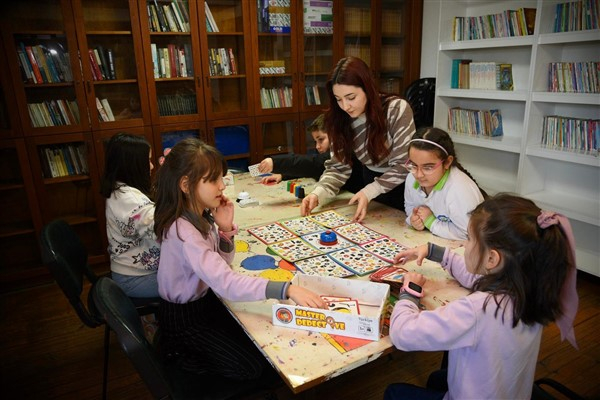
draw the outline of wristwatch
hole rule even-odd
[[[421,286],[413,282],[405,280],[401,289],[401,291],[414,296],[418,298],[422,298],[424,295],[423,290]]]

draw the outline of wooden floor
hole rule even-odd
[[[55,283],[43,286],[0,295],[0,392],[5,399],[97,399],[101,398],[103,328],[90,329],[81,323]],[[560,335],[554,324],[545,328],[535,378],[547,377],[554,378],[589,399],[600,399],[600,279],[581,273],[578,282],[580,306],[575,329],[579,345],[579,352],[560,340]],[[402,381],[424,385],[428,374],[439,366],[441,353],[397,352],[329,381],[309,392],[294,396],[285,386],[275,392],[280,400],[310,398],[314,399],[381,400],[386,386],[390,383]],[[109,399],[150,399],[149,393],[113,338],[110,352]]]

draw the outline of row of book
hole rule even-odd
[[[155,32],[190,32],[190,26],[187,2],[177,1],[166,2],[161,1],[160,4],[155,0],[154,3],[148,2],[147,7],[150,31]]]
[[[84,143],[75,143],[69,144],[43,147],[39,148],[41,162],[43,173],[45,178],[53,178],[67,176],[82,175],[89,174],[86,151]]]
[[[63,99],[54,99],[36,103],[28,103],[27,105],[31,123],[33,127],[46,127],[68,125],[74,125],[79,124],[80,119],[78,106],[75,100],[70,101]]]
[[[499,109],[487,110],[466,109],[459,107],[448,109],[448,126],[450,131],[464,134],[482,136],[489,136],[494,137],[503,135],[503,129],[501,113]]]
[[[485,61],[475,62],[469,59],[453,59],[451,73],[451,88],[466,89],[506,90],[514,90],[512,71],[512,64],[508,63],[489,62]]]
[[[95,99],[96,103],[96,107],[98,111],[98,117],[100,122],[106,122],[115,121],[115,117],[112,111],[112,109],[107,99],[99,99],[97,96]]]
[[[536,8],[520,8],[516,10],[506,10],[500,13],[477,16],[455,17],[453,21],[453,40],[458,41],[521,36],[531,35],[534,33]]]
[[[290,33],[291,29],[291,0],[257,0],[258,12],[258,31],[265,33]]]
[[[68,54],[59,42],[48,42],[44,44],[27,45],[23,42],[20,42],[17,51],[23,82],[37,84],[67,82],[73,82],[73,77],[71,72],[69,52]]]
[[[206,27],[207,32],[219,32],[219,29],[217,24],[207,2],[205,2]]]
[[[117,79],[116,76],[113,51],[108,48],[106,49],[100,45],[96,47],[88,49],[93,79],[97,81],[102,80],[113,80]]]
[[[600,6],[600,0],[582,0],[556,4],[554,24],[554,32],[564,32],[597,29],[599,28]]]
[[[155,79],[162,78],[193,77],[193,63],[191,46],[187,43],[182,46],[174,44],[168,44],[167,47],[158,47],[156,43],[151,43],[151,53],[153,61],[153,73]]]
[[[237,75],[238,73],[237,64],[235,56],[232,48],[209,48],[209,70],[210,76],[220,76]]]
[[[593,152],[597,153],[600,148],[600,119],[584,119],[562,116],[550,115],[552,116],[545,116],[543,122],[543,127],[541,144],[550,148],[561,149],[585,152]]]
[[[307,105],[321,105],[321,103],[318,84],[313,86],[305,86],[306,97]]]
[[[285,60],[259,60],[259,75],[281,74],[285,74],[286,70],[285,65]]]
[[[554,62],[549,64],[548,89],[551,92],[597,93],[600,93],[600,62]]]
[[[193,93],[178,93],[180,94],[166,95],[159,95],[157,99],[158,103],[159,115],[162,116],[187,115],[192,114],[197,114],[198,112],[196,100],[196,95]]]
[[[292,107],[293,103],[292,93],[292,89],[288,87],[281,87],[277,88],[260,88],[261,105],[263,109],[281,108],[288,107]]]

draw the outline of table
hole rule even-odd
[[[299,393],[353,369],[375,360],[395,349],[387,336],[350,351],[342,353],[329,343],[325,337],[319,333],[272,326],[272,306],[277,300],[266,300],[258,302],[237,302],[223,301],[230,311],[257,346],[278,372],[294,393]],[[251,194],[265,201],[253,211],[259,216],[244,213],[239,219],[239,208],[236,208],[236,220],[241,228],[236,240],[237,254],[231,266],[238,272],[249,275],[257,275],[259,272],[246,270],[241,267],[241,262],[250,255],[266,254],[266,246],[249,234],[245,228],[300,216],[298,208],[291,206],[288,196],[293,195],[275,191],[271,188],[253,185],[245,179],[236,180],[236,185],[241,184],[256,192]],[[406,226],[403,212],[375,202],[370,202],[368,215],[363,222],[366,226],[394,238],[400,243],[410,247],[431,241],[439,245],[455,248],[462,246],[462,242],[451,241],[434,236],[427,231],[416,231]],[[465,295],[467,291],[436,263],[425,260],[421,268],[413,262],[404,266],[409,270],[417,270],[425,275],[428,280],[424,287],[426,294],[422,301],[426,308],[432,309]],[[351,206],[337,204],[335,211],[348,217],[353,217],[356,206]],[[369,279],[365,276],[345,279]]]
[[[300,216],[300,210],[301,200],[295,197],[295,195],[286,191],[286,180],[274,185],[265,185],[248,173],[233,174],[234,185],[226,186],[225,193],[232,201],[236,200],[239,193],[243,191],[248,192],[251,197],[260,201],[258,206],[241,207],[237,205],[235,209],[235,221],[239,227],[249,227],[283,219],[291,218]],[[349,192],[343,191],[335,198],[320,205],[314,209],[314,213],[330,209],[346,206],[353,194]],[[308,194],[312,191],[316,182],[311,177],[291,180],[302,185]]]

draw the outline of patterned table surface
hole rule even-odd
[[[277,300],[267,300],[256,302],[224,302],[234,316],[283,378],[295,394],[303,391],[374,360],[394,350],[388,335],[347,352],[338,351],[321,333],[273,326],[272,321],[272,306]],[[236,177],[235,190],[246,190],[262,202],[259,206],[240,209],[236,207],[236,221],[245,228],[298,217],[297,206],[294,196],[283,189],[285,183],[275,186],[263,186],[244,176],[240,178]],[[405,213],[371,201],[367,216],[363,222],[368,227],[391,237],[407,247],[412,247],[429,241],[462,251],[462,242],[445,240],[424,231],[420,232],[405,226]],[[424,286],[426,294],[422,302],[427,309],[433,309],[468,293],[436,263],[425,260],[420,268],[413,262],[404,266],[409,270],[417,270],[425,275],[428,280]],[[236,256],[231,267],[243,274],[265,276],[276,279],[291,273],[280,268],[260,271],[247,270],[241,266],[242,262],[251,256],[268,254],[266,245],[245,230],[241,228],[236,240]],[[336,205],[335,212],[351,218],[355,211],[355,206],[348,206],[346,199]],[[280,265],[281,258],[271,255],[275,260],[276,265]],[[356,276],[344,279],[370,279]]]

